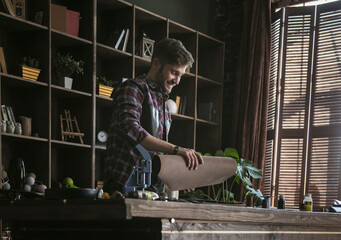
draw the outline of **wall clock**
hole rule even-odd
[[[97,135],[97,137],[98,141],[102,143],[106,143],[108,138],[108,136],[107,132],[102,130],[103,131],[99,131]]]

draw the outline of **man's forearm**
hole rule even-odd
[[[154,137],[155,136],[149,135],[148,135],[141,141],[141,145],[149,151],[161,152],[170,154],[174,152],[175,146],[175,145],[162,140]]]

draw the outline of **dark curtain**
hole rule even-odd
[[[266,144],[267,108],[269,77],[270,53],[270,38],[271,16],[271,5],[270,0],[244,0],[243,26],[240,47],[238,68],[237,68],[234,99],[234,105],[232,129],[231,140],[232,145],[238,150],[240,157],[253,161],[257,167],[264,170]],[[263,189],[262,180],[254,182],[253,189]]]

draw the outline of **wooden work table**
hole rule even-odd
[[[251,208],[213,203],[169,202],[134,199],[119,200],[22,200],[13,202],[5,201],[0,201],[0,218],[10,223],[17,239],[110,239],[107,237],[113,236],[118,239],[217,239],[341,239],[341,215],[336,213],[308,212],[302,212],[291,210],[284,210]]]

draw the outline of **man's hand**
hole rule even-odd
[[[189,169],[190,170],[195,170],[198,168],[199,164],[204,164],[204,161],[201,155],[192,149],[189,149],[180,147],[178,150],[177,154],[180,155],[184,156],[187,162],[187,166]]]

